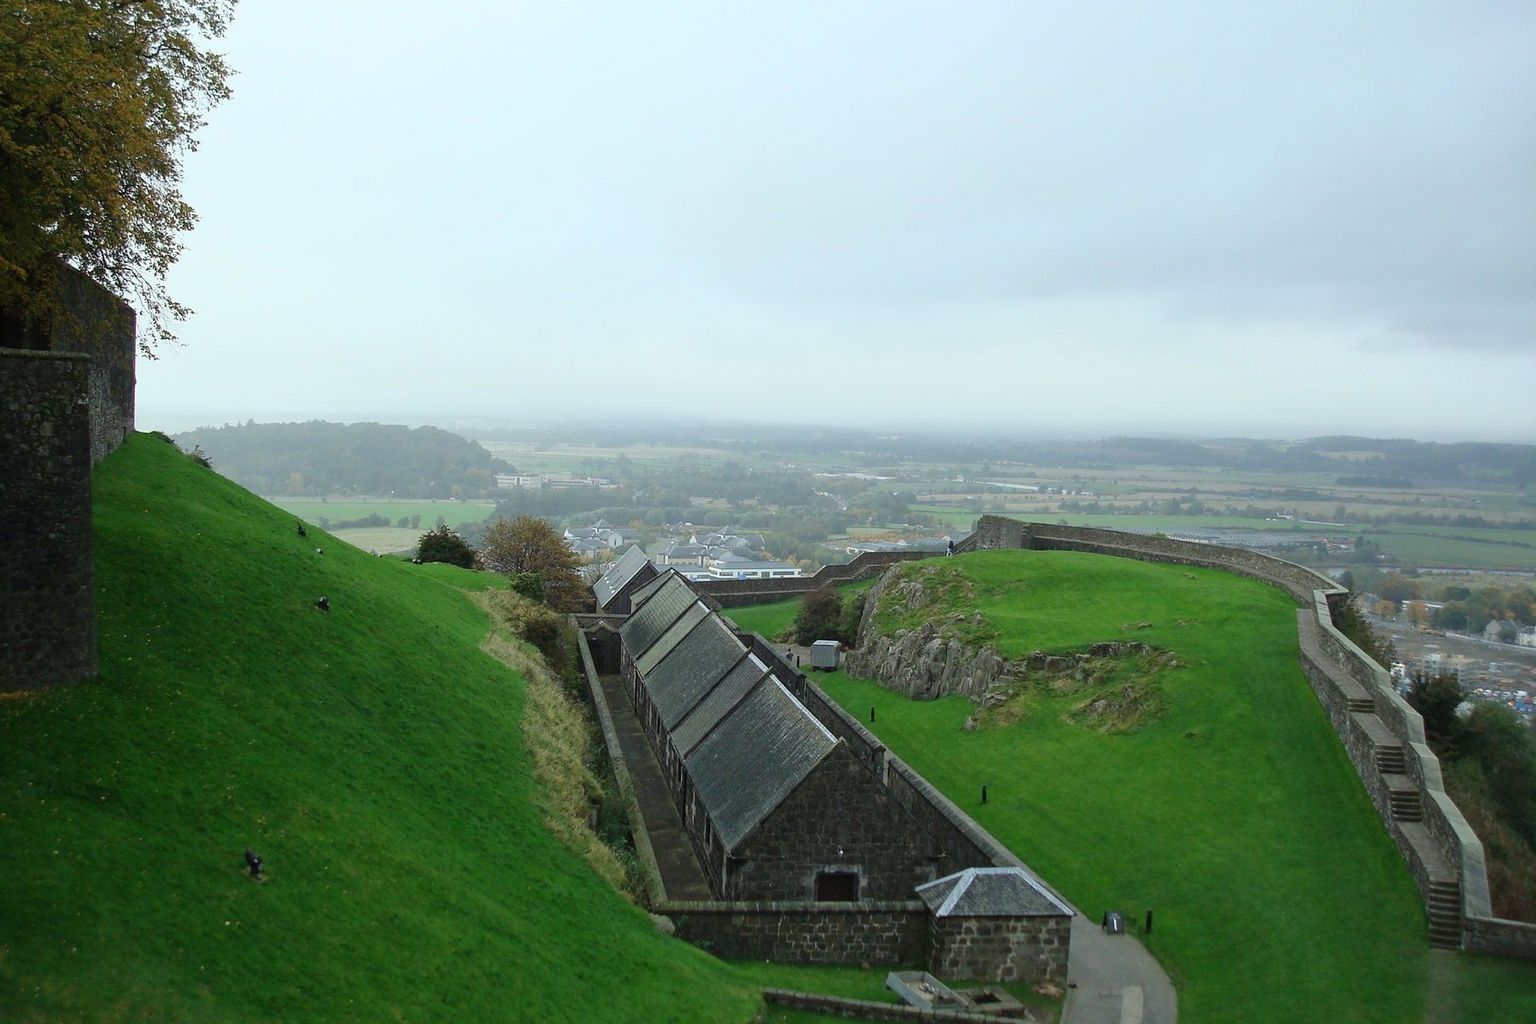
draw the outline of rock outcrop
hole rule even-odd
[[[945,633],[945,626],[954,621],[966,621],[965,615],[925,622],[920,627],[877,636],[874,621],[882,601],[896,601],[902,609],[920,608],[928,602],[920,581],[903,575],[901,566],[893,566],[868,593],[858,635],[858,646],[846,655],[845,668],[852,677],[867,679],[914,699],[931,700],[957,693],[979,701],[1010,681],[1036,674],[1058,674],[1081,668],[1089,660],[1152,651],[1148,645],[1134,641],[1103,642],[1075,654],[1048,654],[1039,650],[1019,659],[1004,659],[993,646],[969,644]]]
[[[850,675],[874,680],[887,688],[902,692],[915,699],[928,700],[956,693],[979,699],[1009,671],[1010,665],[990,647],[972,648],[957,640],[944,638],[933,623],[926,623],[918,629],[899,632],[889,637],[874,637],[847,655],[846,668]]]

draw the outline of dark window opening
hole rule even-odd
[[[816,878],[815,900],[823,902],[858,902],[858,874],[851,872],[820,872]]]

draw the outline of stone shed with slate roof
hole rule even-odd
[[[929,970],[940,977],[984,979],[995,982],[1065,980],[1072,918],[1071,909],[1018,867],[969,868],[918,887],[916,892],[931,912]]]
[[[630,546],[622,556],[606,569],[593,585],[598,611],[605,613],[626,614],[630,612],[633,592],[659,575],[659,571],[638,546]]]

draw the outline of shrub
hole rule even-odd
[[[842,603],[836,591],[828,587],[823,587],[806,594],[794,624],[796,642],[805,645],[821,639],[835,639],[839,637],[842,612]]]
[[[434,562],[450,564],[464,568],[472,568],[474,564],[474,552],[465,541],[444,524],[424,534],[418,542],[417,557],[423,562]]]

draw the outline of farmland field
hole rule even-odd
[[[333,523],[364,518],[375,514],[383,516],[393,523],[403,516],[421,516],[419,533],[432,528],[439,516],[443,517],[448,526],[455,528],[467,523],[484,521],[494,510],[495,502],[487,500],[462,501],[440,500],[398,500],[386,498],[373,499],[349,497],[333,499],[274,497],[266,500],[316,526],[322,517]]]

